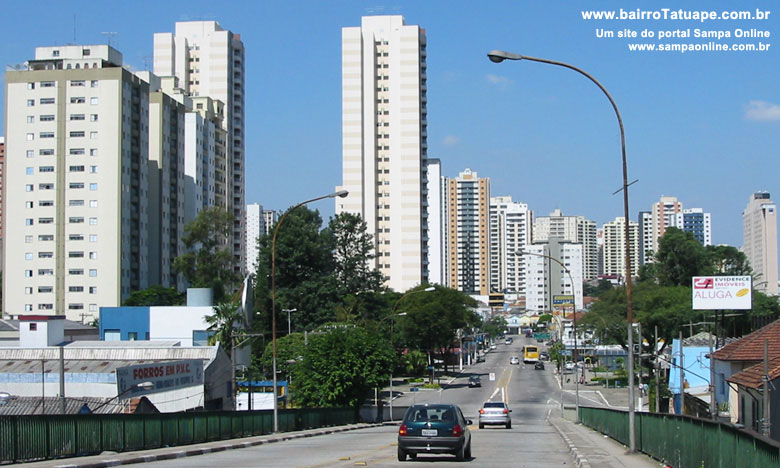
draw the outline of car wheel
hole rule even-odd
[[[506,429],[511,429],[512,426],[511,421],[506,424]]]
[[[465,453],[465,458],[469,460],[471,459],[471,443],[469,442],[466,448]]]
[[[484,429],[484,424],[480,423],[479,425],[479,429]]]
[[[458,461],[462,461],[465,460],[465,442],[464,444],[460,446],[457,450],[455,454]]]
[[[399,446],[397,450],[397,453],[398,461],[405,461],[407,455],[405,451]]]

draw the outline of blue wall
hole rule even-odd
[[[99,321],[100,333],[100,340],[105,340],[105,330],[119,330],[121,334],[121,340],[128,340],[128,333],[135,332],[138,340],[147,340],[150,329],[150,307],[146,306],[138,306],[134,307],[100,307],[100,317]]]

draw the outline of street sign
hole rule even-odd
[[[489,381],[495,381],[495,373],[491,373],[493,372],[489,373]]]

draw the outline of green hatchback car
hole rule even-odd
[[[438,454],[447,453],[455,455],[458,460],[471,459],[471,436],[468,426],[473,422],[465,418],[460,408],[453,404],[417,404],[410,407],[405,414],[398,433],[398,461],[405,461],[408,456],[414,459],[418,454],[425,453]]]

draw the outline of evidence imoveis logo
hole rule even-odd
[[[698,278],[694,278],[693,285],[695,289],[712,289],[714,286],[714,279],[707,277],[702,277]]]

